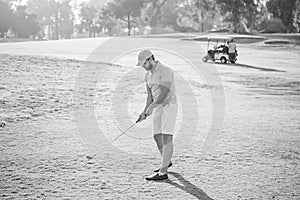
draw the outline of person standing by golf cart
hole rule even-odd
[[[236,52],[237,52],[236,48],[236,44],[233,38],[229,41],[228,47],[229,49],[228,48],[229,60],[231,61],[235,61],[236,57]]]
[[[154,171],[156,173],[147,177],[146,176],[146,180],[163,180],[168,179],[167,171],[168,167],[172,166],[171,160],[173,152],[173,134],[175,129],[175,125],[178,106],[177,105],[177,100],[175,92],[174,78],[174,74],[172,70],[155,59],[153,54],[150,50],[146,49],[141,51],[138,55],[138,61],[137,66],[143,67],[147,72],[145,76],[145,80],[148,94],[147,98],[146,105],[143,111],[139,116],[138,122],[139,121],[145,120],[148,116],[153,115],[153,129],[154,139],[160,153],[162,157],[162,162],[160,168]]]

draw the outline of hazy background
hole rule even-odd
[[[71,38],[94,37],[125,35],[137,35],[156,34],[178,32],[225,32],[249,34],[270,33],[299,33],[300,29],[300,0],[226,0],[0,0],[0,37],[2,42],[11,41],[6,38],[24,38],[32,40],[67,39]]]

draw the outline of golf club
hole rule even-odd
[[[123,135],[127,133],[126,132],[132,128],[136,124],[141,121],[141,119],[139,116],[138,120],[125,130],[123,131],[117,136],[107,144],[100,149],[95,153],[94,152],[94,156],[86,156],[86,158],[90,160],[91,159],[93,159],[97,153],[105,148],[111,144]]]

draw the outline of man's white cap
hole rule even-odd
[[[138,61],[136,65],[137,66],[142,66],[146,60],[152,56],[154,54],[148,49],[144,49],[146,50],[142,50],[138,55]]]

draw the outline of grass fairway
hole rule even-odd
[[[299,47],[294,45],[267,45],[262,42],[247,44],[237,44],[239,54],[237,64],[204,63],[201,61],[206,51],[206,42],[196,42],[165,38],[124,38],[104,38],[14,43],[0,44],[0,115],[8,124],[0,130],[0,146],[1,150],[0,167],[1,188],[0,197],[4,199],[181,199],[281,199],[296,200],[300,198],[299,188],[300,130],[299,124],[300,108],[300,92]],[[151,120],[147,120],[132,129],[109,147],[98,153],[97,160],[87,160],[86,156],[100,148],[132,124],[143,108],[145,100],[144,71],[134,66],[136,62],[137,48],[153,47],[158,60],[171,66],[176,74],[176,85],[178,96],[182,99],[174,141],[174,154],[168,182],[147,182],[144,178],[157,168],[160,161],[151,133]],[[214,142],[211,150],[202,154],[202,146],[211,135]],[[184,104],[184,100],[195,99],[196,105]],[[94,120],[98,127],[85,126]],[[83,82],[78,93],[80,76]],[[220,131],[213,129],[218,126],[222,127]],[[111,62],[115,64],[108,65],[104,62]],[[214,116],[221,120],[217,123]],[[97,132],[101,128],[102,135]]]

